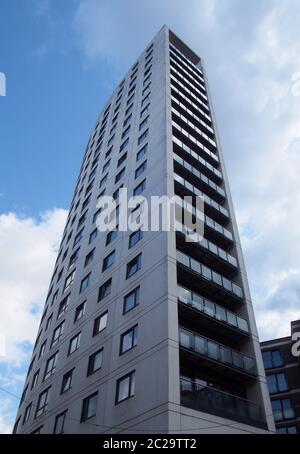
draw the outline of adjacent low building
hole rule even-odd
[[[293,355],[292,348],[295,341],[292,338],[293,334],[300,331],[300,320],[291,322],[291,336],[284,337],[262,342],[261,346],[264,364],[267,376],[267,379],[277,433],[284,434],[291,434],[300,433],[300,356]]]

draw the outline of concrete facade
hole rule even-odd
[[[15,426],[15,433],[181,433],[258,433],[275,430],[245,268],[221,149],[213,116],[205,72],[201,59],[167,28],[163,27],[132,67],[104,107],[93,130],[86,150],[54,271]],[[129,196],[133,195],[133,189],[145,180],[142,196],[183,194],[181,183],[174,179],[175,172],[182,178],[189,179],[190,166],[181,171],[182,164],[174,161],[174,152],[204,175],[199,187],[213,201],[207,211],[211,223],[216,223],[205,232],[205,238],[219,248],[218,252],[204,251],[202,246],[185,248],[180,235],[174,232],[143,232],[143,238],[129,248],[129,232],[118,232],[117,237],[107,245],[107,234],[99,232],[92,241],[90,236],[96,229],[95,217],[97,199],[105,187],[105,195],[112,195],[120,186],[127,187]],[[248,330],[243,331],[214,315],[199,311],[179,299],[178,284],[187,288],[190,282],[190,290],[214,302],[217,306],[244,320]],[[223,284],[202,285],[200,279],[177,259],[176,248],[224,276]],[[225,354],[225,345],[232,361],[211,357],[208,350],[202,353],[190,345],[184,345],[184,333],[178,327],[216,342],[219,354]],[[134,388],[128,398],[117,403],[118,380],[134,372]],[[120,355],[121,335],[137,325],[137,345]],[[124,297],[139,287],[140,304],[123,314]],[[102,368],[87,376],[89,357],[102,348]],[[101,332],[93,336],[94,319],[107,311],[107,325]],[[140,270],[126,279],[127,264],[140,254],[141,260]],[[111,292],[98,302],[99,288],[111,278]],[[61,394],[63,376],[73,370],[71,388]],[[48,360],[58,351],[57,358],[51,374],[44,379]],[[89,407],[90,417],[86,418],[83,401],[96,393],[97,397]],[[103,259],[115,250],[114,263],[103,272]],[[48,401],[40,415],[39,397],[49,387]],[[54,331],[64,321],[62,337],[51,347]],[[80,332],[79,347],[69,356],[70,341]],[[225,275],[228,282],[234,283],[241,296],[225,290]],[[75,322],[76,308],[85,301],[84,314]],[[252,401],[260,415],[252,418],[247,401]],[[246,370],[246,358],[237,353],[253,358],[252,373]],[[59,307],[69,293],[69,304],[60,316]],[[75,270],[73,283],[64,291],[65,280]],[[198,386],[204,376],[207,381],[204,390],[204,401]],[[183,137],[187,137],[186,146],[194,155],[178,146]],[[81,281],[90,274],[88,286],[80,292]],[[136,170],[146,161],[147,168],[136,178]],[[232,408],[229,418],[225,403],[229,397]],[[92,260],[86,266],[86,256],[95,248]],[[226,241],[222,227],[232,235]],[[140,151],[147,143],[147,149],[142,159]],[[229,392],[223,383],[233,381]],[[228,254],[236,259],[229,267]],[[116,183],[116,175],[124,168],[124,172]],[[78,256],[74,264],[72,258],[79,247]],[[219,205],[225,208],[227,215],[220,213]],[[193,175],[191,183],[197,186],[197,178]],[[181,378],[190,379],[186,388]],[[198,167],[195,154],[202,157]],[[126,154],[126,158],[119,165],[119,159]],[[179,131],[184,125],[188,125],[185,132]],[[141,143],[141,137],[146,131],[147,135]],[[83,228],[82,235],[78,241],[78,234]],[[199,81],[203,87],[199,92]]]

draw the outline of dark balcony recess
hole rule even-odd
[[[185,328],[179,327],[179,340],[181,361],[190,364],[191,370],[199,370],[203,369],[210,370],[216,373],[224,374],[228,377],[235,377],[239,375],[245,380],[251,380],[255,379],[257,374],[255,361],[254,359],[215,341],[207,338]]]
[[[198,411],[203,411],[207,413],[226,418],[246,424],[264,429],[267,429],[267,424],[262,414],[261,407],[257,404],[247,400],[213,388],[197,384],[189,380],[181,379],[180,384],[181,405]]]

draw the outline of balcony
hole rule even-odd
[[[203,197],[204,201],[206,205],[206,209],[209,215],[215,215],[217,221],[227,223],[229,219],[229,213],[227,209],[222,205],[218,203],[210,197],[177,173],[174,172],[175,191],[177,194],[176,187],[177,184],[177,190],[182,193],[183,196],[188,195],[187,191],[199,197]]]
[[[268,428],[262,414],[261,407],[257,404],[247,400],[219,390],[195,383],[189,380],[181,379],[180,384],[181,405],[195,410],[204,412],[250,425],[263,428]]]
[[[203,189],[206,193],[215,198],[217,202],[223,202],[225,199],[225,192],[223,188],[222,188],[202,173],[192,165],[177,154],[173,152],[174,166],[175,172],[177,167],[180,171],[184,173],[187,178],[195,181],[197,185]]]
[[[255,360],[251,357],[244,355],[239,352],[200,335],[196,333],[181,327],[179,327],[179,341],[180,347],[190,354],[191,352],[194,357],[189,359],[193,360],[198,365],[202,364],[209,368],[220,370],[230,369],[231,375],[235,371],[249,377],[256,377],[256,367]],[[198,361],[197,357],[203,359]]]
[[[199,327],[203,326],[207,328],[210,328],[221,331],[224,336],[228,335],[229,337],[237,340],[241,340],[249,335],[249,329],[247,320],[239,316],[219,305],[182,286],[178,285],[178,293],[179,311],[180,319],[189,322],[193,321]]]
[[[220,224],[215,221],[206,215],[204,215],[205,233],[209,235],[213,240],[219,243],[220,242],[226,247],[232,244],[233,240],[233,236],[231,232]],[[182,207],[185,210],[189,211],[194,217],[198,217],[199,219],[203,219],[203,214],[193,206],[185,200],[182,197],[178,196],[178,205]]]
[[[218,272],[231,279],[238,273],[238,264],[236,258],[217,245],[216,243],[210,241],[206,238],[199,235],[195,232],[192,231],[186,226],[176,219],[175,224],[177,248],[184,250],[187,254],[196,254],[199,259],[203,264],[208,266]],[[190,237],[193,239],[190,243],[185,240]]]
[[[191,281],[192,279],[191,272],[195,275],[196,279],[193,279],[194,285],[199,287],[200,289],[209,294],[216,299],[222,300],[224,304],[233,305],[237,300],[242,302],[243,296],[243,292],[242,288],[222,275],[207,267],[200,262],[178,250],[177,251],[177,262],[182,267],[180,275],[183,280]]]

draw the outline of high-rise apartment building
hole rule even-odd
[[[267,379],[276,428],[277,433],[282,434],[300,434],[300,357],[298,354],[299,346],[297,351],[293,352],[293,347],[295,343],[293,336],[294,333],[300,333],[300,320],[291,321],[291,336],[265,341],[261,343],[261,347]],[[297,355],[292,354],[297,352]]]
[[[55,267],[28,373],[14,431],[18,433],[185,433],[259,433],[275,429],[242,253],[222,153],[218,139],[202,60],[167,27],[163,27],[117,87],[102,111],[93,130],[86,149]],[[204,200],[204,240],[188,243],[181,232],[149,231],[100,233],[97,229],[97,200],[103,195],[112,195],[117,202],[121,187],[128,188],[128,195],[159,196],[202,196]],[[186,206],[196,217],[198,213],[193,205]]]

